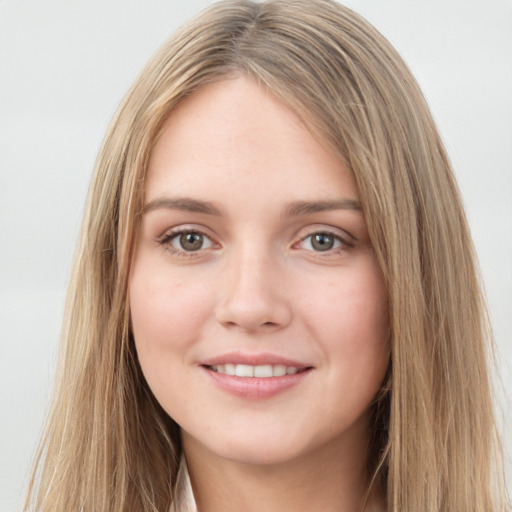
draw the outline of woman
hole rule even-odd
[[[190,484],[200,512],[220,510],[369,510],[416,511],[505,510],[487,365],[488,331],[467,225],[446,154],[417,84],[390,44],[359,16],[331,1],[274,1],[261,4],[242,1],[217,4],[181,30],[153,59],[127,96],[106,138],[91,187],[78,256],[69,293],[59,384],[38,462],[41,483],[31,489],[35,510],[184,510],[191,507]]]

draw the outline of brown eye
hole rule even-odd
[[[302,240],[300,244],[301,248],[317,252],[325,252],[347,245],[340,237],[328,232],[319,232],[308,236]]]
[[[207,248],[211,246],[211,240],[203,234],[196,232],[190,231],[192,232],[183,232],[178,234],[173,237],[171,241],[171,245],[175,248],[182,251],[188,252],[192,252]]]
[[[197,233],[188,233],[184,234],[181,234],[179,238],[181,247],[185,250],[190,251],[194,251],[198,250],[202,247],[203,243],[203,236]]]
[[[334,246],[335,239],[332,235],[324,233],[320,233],[312,236],[311,239],[311,245],[314,250],[319,251],[326,251],[332,249]]]

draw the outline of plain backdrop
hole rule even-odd
[[[202,0],[0,0],[0,512],[20,511],[30,465],[41,430],[53,378],[64,297],[88,183],[99,146],[113,112],[148,58],[178,26],[211,2]],[[349,0],[345,3],[368,19],[391,40],[409,64],[423,88],[451,156],[462,191],[479,256],[498,345],[498,360],[502,375],[500,415],[507,447],[510,476],[512,355],[512,0]]]

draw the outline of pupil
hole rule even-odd
[[[180,243],[183,249],[190,251],[196,251],[202,248],[203,240],[203,236],[198,233],[187,233],[180,235]]]
[[[315,250],[322,251],[326,251],[332,249],[334,243],[334,239],[331,235],[325,234],[317,234],[312,237],[312,245]]]

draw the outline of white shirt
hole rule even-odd
[[[198,512],[191,485],[186,462],[183,455],[180,462],[180,466],[174,491],[175,500],[169,512]]]

